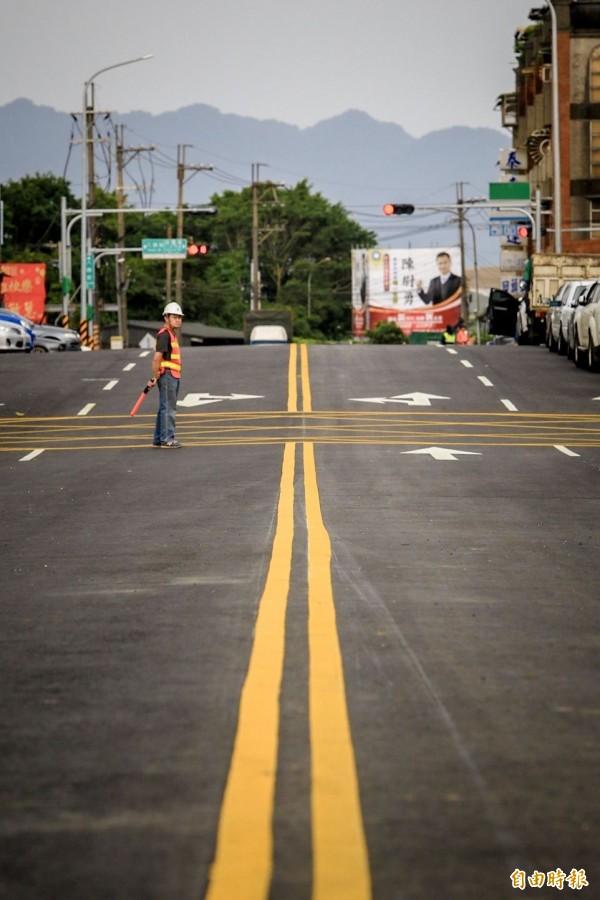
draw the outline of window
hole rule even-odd
[[[595,230],[591,233],[593,237],[600,236],[600,198],[595,198],[590,201],[590,225]]]
[[[595,179],[600,179],[600,120],[590,120],[590,178]],[[589,70],[589,103],[600,103],[600,45],[591,52]],[[594,238],[600,235],[600,197],[591,197],[590,202],[590,225],[592,229],[591,237]]]
[[[600,178],[600,121],[593,119],[590,123],[590,174],[592,178]],[[590,59],[589,78],[589,99],[590,103],[600,103],[600,47],[596,47],[592,52]]]

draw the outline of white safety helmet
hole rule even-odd
[[[168,302],[163,311],[163,316],[171,314],[172,315],[178,315],[182,316],[184,315],[180,306],[177,302]]]

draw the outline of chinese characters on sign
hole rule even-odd
[[[18,313],[37,323],[43,322],[46,296],[45,283],[46,265],[41,263],[2,263],[0,268],[3,276],[0,287],[2,306],[7,309]]]
[[[353,334],[360,337],[381,321],[395,322],[407,335],[414,331],[444,331],[448,324],[456,325],[461,315],[461,289],[462,285],[459,247],[444,249],[398,249],[378,248],[352,249],[352,278]]]
[[[580,890],[585,887],[589,886],[584,869],[578,869],[572,868],[568,876],[562,869],[558,868],[555,870],[544,873],[536,870],[528,876],[524,870],[515,869],[512,873],[510,877],[513,888],[523,890],[528,886],[533,888],[552,887],[562,891],[566,885],[573,890]]]

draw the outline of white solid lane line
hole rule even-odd
[[[570,457],[579,457],[579,454],[571,450],[567,447],[563,445],[554,445],[555,449],[564,454]]]
[[[31,461],[44,452],[44,449],[37,449],[24,456],[18,460],[24,462]]]

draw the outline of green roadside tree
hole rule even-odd
[[[306,339],[337,340],[347,337],[351,329],[351,248],[376,246],[375,235],[357,224],[340,204],[332,204],[303,180],[291,188],[261,183],[258,193],[259,262],[262,308],[283,307],[293,311],[295,334]],[[253,189],[248,187],[237,192],[229,190],[213,196],[210,201],[219,211],[212,217],[185,212],[182,232],[188,240],[209,245],[209,254],[183,260],[182,300],[188,319],[241,330],[244,313],[250,309],[253,241]],[[60,304],[61,296],[57,264],[61,197],[66,197],[69,209],[79,207],[67,181],[52,175],[37,175],[3,186],[6,240],[3,256],[4,260],[47,261],[49,301]],[[126,253],[124,270],[130,318],[155,319],[166,299],[168,278],[174,285],[175,267],[167,262],[143,260],[138,253]],[[148,214],[125,214],[123,242],[126,248],[140,247],[143,237],[163,237],[176,235],[176,213],[168,211]],[[93,206],[115,211],[90,221],[90,230],[95,249],[116,249],[118,241],[117,195],[97,187]],[[116,300],[115,254],[99,258],[96,272],[98,299],[110,304]],[[79,229],[73,229],[73,280],[77,285],[80,268],[78,259]],[[102,313],[102,323],[107,324],[115,314]]]
[[[338,340],[347,336],[351,328],[351,249],[356,246],[369,247],[376,245],[375,235],[355,223],[340,204],[332,204],[318,193],[314,194],[305,180],[291,189],[268,184],[260,185],[258,194],[259,260],[262,308],[283,307],[291,310],[294,317],[294,331],[297,336],[316,339]],[[201,284],[195,285],[194,263],[186,264],[185,301],[199,320],[240,328],[244,311],[249,309],[251,289],[252,232],[253,195],[251,187],[238,192],[228,191],[210,198],[219,213],[209,220],[186,218],[186,228],[195,228],[194,237],[208,243],[212,248],[208,256],[201,261]]]
[[[60,303],[61,292],[57,262],[58,248],[61,237],[61,198],[65,196],[68,207],[74,208],[80,205],[71,192],[69,184],[65,179],[48,173],[26,176],[18,181],[9,181],[2,185],[2,198],[4,206],[4,243],[2,247],[2,262],[46,263],[46,287],[48,302]]]
[[[407,343],[407,339],[404,333],[395,322],[380,321],[376,324],[374,329],[367,331],[367,336],[370,342],[374,344],[402,344]]]

